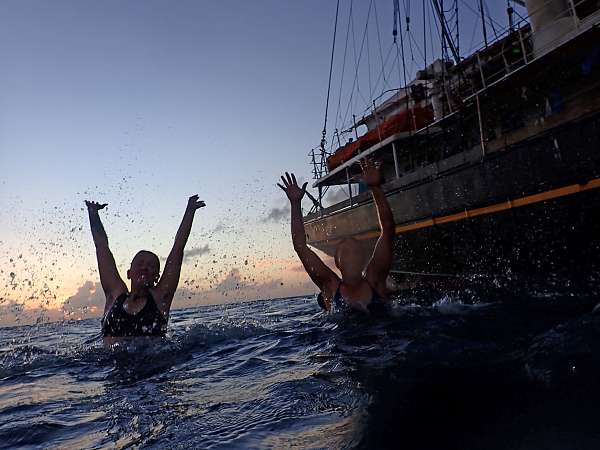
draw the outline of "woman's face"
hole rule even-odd
[[[142,251],[135,256],[127,273],[127,277],[131,280],[132,286],[136,286],[151,287],[158,281],[160,268],[157,256],[150,252]]]

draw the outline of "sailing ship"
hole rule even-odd
[[[485,45],[465,57],[459,54],[443,1],[431,0],[442,42],[442,55],[418,72],[413,80],[405,83],[351,124],[352,135],[344,145],[339,138],[334,148],[326,149],[324,129],[322,144],[311,152],[317,197],[304,219],[308,243],[331,256],[343,238],[353,237],[371,249],[380,233],[373,202],[368,191],[357,180],[360,158],[371,157],[383,163],[385,183],[383,187],[394,214],[397,234],[393,272],[395,279],[410,285],[459,277],[510,275],[581,290],[597,289],[600,281],[600,0],[531,0],[515,2],[526,15],[516,22],[514,8],[508,3],[509,24],[503,35],[488,43],[484,27]],[[348,197],[331,205],[324,205],[328,188],[343,187]],[[400,9],[395,1],[394,21]],[[486,9],[480,0],[482,16]]]

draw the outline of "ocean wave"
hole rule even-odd
[[[14,377],[29,372],[54,367],[64,367],[75,364],[109,365],[116,362],[121,365],[126,362],[134,368],[140,362],[151,360],[157,362],[155,369],[160,370],[165,365],[171,365],[186,359],[194,351],[205,351],[224,342],[232,341],[265,334],[271,331],[250,321],[244,320],[237,321],[224,319],[208,325],[197,323],[173,329],[167,338],[138,338],[113,345],[107,349],[103,345],[98,332],[77,344],[69,343],[47,346],[11,343],[5,346],[0,352],[0,378]],[[149,367],[144,363],[138,367]],[[69,327],[67,322],[63,328]]]
[[[600,391],[595,385],[600,368],[595,355],[600,354],[600,316],[578,313],[565,298],[565,308],[542,309],[536,304],[469,303],[451,294],[427,305],[394,300],[389,316],[375,318],[362,315],[320,313],[312,300],[284,299],[173,312],[166,339],[137,339],[109,348],[103,347],[97,320],[9,330],[0,345],[0,441],[22,446],[59,448],[143,446],[149,448],[213,447],[242,448],[285,447],[291,442],[312,447],[345,447],[379,448],[397,440],[399,432],[407,443],[419,442],[434,423],[439,433],[458,443],[457,433],[473,425],[496,427],[498,413],[513,421],[506,425],[515,437],[520,430],[518,417],[529,414],[528,423],[546,424],[546,413],[562,419],[565,410],[578,419],[573,426],[588,430],[585,418],[576,411],[583,404],[590,418],[600,400]],[[553,402],[543,413],[529,406]]]
[[[461,300],[457,299],[450,295],[446,295],[432,304],[432,308],[441,314],[448,315],[463,315],[475,313],[494,305],[494,303],[479,302],[475,303],[465,303]]]

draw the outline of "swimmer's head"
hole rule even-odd
[[[335,256],[335,261],[336,267],[342,272],[342,278],[348,279],[361,277],[367,262],[365,249],[364,248],[359,241],[353,238],[345,238],[337,245]]]
[[[152,252],[146,250],[142,250],[137,253],[132,260],[130,268],[127,272],[127,278],[131,280],[132,287],[150,287],[155,285],[159,279],[160,267],[160,262],[158,256]]]

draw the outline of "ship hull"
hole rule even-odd
[[[562,280],[584,288],[597,285],[600,267],[600,114],[596,113],[485,156],[476,153],[459,155],[465,160],[445,170],[442,166],[428,177],[418,176],[419,182],[401,179],[386,185],[386,195],[394,213],[397,236],[395,248],[394,273],[399,274],[420,274],[424,277],[490,275],[525,276],[542,280]],[[378,227],[375,208],[371,201],[366,200],[357,205],[306,221],[308,243],[332,256],[340,239],[353,236],[371,250],[378,236]]]

